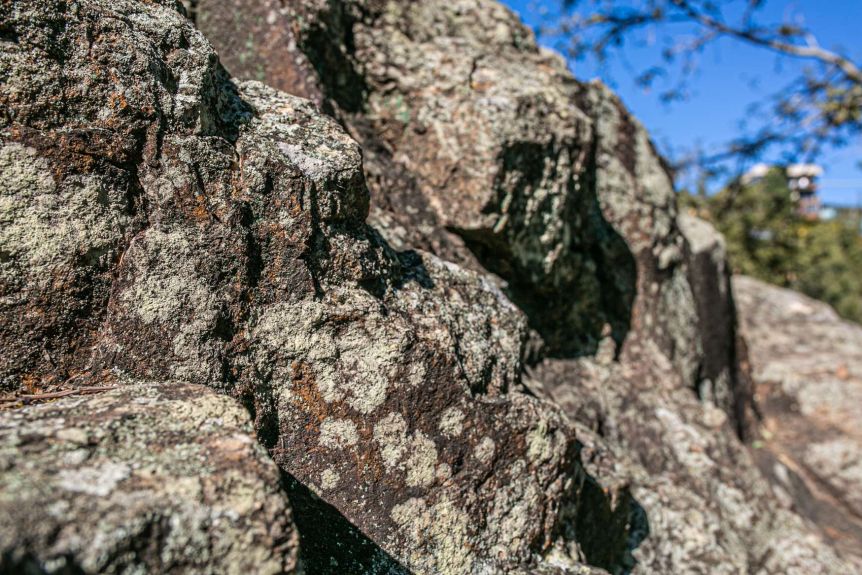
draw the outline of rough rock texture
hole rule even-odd
[[[733,573],[841,573],[849,569],[810,525],[774,494],[739,439],[749,426],[751,392],[741,365],[744,353],[736,335],[721,240],[706,224],[677,217],[672,184],[643,129],[603,85],[576,83],[559,58],[537,48],[529,32],[504,8],[491,1],[420,2],[350,1],[253,2],[258,21],[223,15],[242,12],[247,2],[227,11],[222,3],[200,0],[195,3],[197,24],[219,47],[230,36],[248,37],[251,52],[257,38],[282,34],[281,42],[296,47],[289,60],[298,66],[287,75],[271,72],[264,81],[290,90],[292,78],[314,67],[319,100],[362,145],[372,201],[371,222],[396,249],[423,249],[489,277],[525,313],[530,332],[524,357],[527,388],[562,407],[575,427],[583,464],[589,474],[556,547],[614,571]],[[253,72],[238,57],[228,56],[232,73],[249,77]],[[410,548],[389,547],[396,556],[410,555]],[[600,520],[608,528],[591,529]],[[352,501],[340,506],[349,514]]]
[[[862,419],[862,326],[841,320],[832,308],[795,292],[775,287],[747,277],[737,276],[732,282],[739,308],[742,332],[748,343],[759,409],[762,415],[760,438],[756,444],[755,455],[765,474],[774,480],[782,497],[798,502],[799,511],[823,527],[825,534],[841,548],[857,555],[858,568],[862,569]]]
[[[229,22],[225,14],[242,14],[245,9],[225,10],[205,0],[195,2],[197,24],[218,45],[239,35],[249,38],[248,51],[259,37],[272,38],[280,28],[284,42],[304,49],[307,57],[295,56],[294,76],[314,65],[328,98],[323,101],[362,144],[365,170],[372,193],[371,221],[396,249],[421,248],[467,267],[494,274],[542,337],[538,356],[569,357],[595,353],[608,328],[617,344],[625,338],[633,320],[650,323],[651,334],[687,379],[712,382],[725,404],[733,393],[732,353],[720,335],[699,343],[695,315],[675,298],[693,299],[684,260],[686,243],[679,232],[671,183],[646,134],[611,92],[599,84],[582,85],[572,78],[559,56],[537,48],[531,34],[505,8],[493,2],[456,2],[444,7],[432,2],[298,2],[286,7],[264,0],[251,3],[250,13],[262,15],[256,20],[240,16]],[[289,90],[292,76],[271,73],[266,82]],[[236,73],[247,77],[252,70],[231,54]],[[653,287],[661,291],[636,301],[634,296]]]
[[[286,495],[279,487],[279,471],[257,443],[246,411],[232,400],[201,386],[174,382],[158,385],[142,383],[90,397],[68,397],[56,403],[0,412],[0,573],[260,573],[277,574],[295,571],[297,540]]]
[[[754,417],[752,413],[753,393],[747,358],[747,350],[744,339],[738,334],[736,309],[732,295],[730,270],[726,260],[726,249],[723,237],[707,222],[682,213],[678,219],[679,228],[686,240],[686,260],[688,264],[688,277],[697,307],[698,322],[697,327],[704,353],[698,372],[698,394],[701,399],[709,401],[721,408],[730,415],[739,436],[744,439],[748,438]]]
[[[399,562],[416,571],[457,573],[579,568],[577,549],[541,567],[553,544],[575,529],[568,518],[585,482],[573,426],[556,406],[530,395],[521,383],[522,353],[527,336],[524,315],[488,279],[428,254],[396,253],[365,223],[369,203],[357,144],[308,102],[256,83],[232,84],[211,48],[172,3],[88,0],[72,3],[44,1],[3,5],[2,166],[4,212],[2,333],[4,386],[11,389],[144,379],[206,384],[240,399],[253,414],[258,436],[284,471],[328,501]]]
[[[848,568],[812,527],[775,496],[738,439],[750,409],[732,324],[712,325],[710,298],[730,311],[724,269],[718,239],[677,217],[672,184],[645,132],[604,86],[575,82],[559,57],[542,51],[509,11],[490,1],[303,0],[296,2],[188,2],[196,23],[226,50],[225,61],[248,82],[232,82],[210,45],[174,1],[35,0],[0,4],[0,144],[0,333],[2,386],[10,391],[151,380],[203,384],[240,400],[252,416],[258,439],[282,469],[294,509],[303,563],[309,572],[499,574],[625,573],[846,573]],[[314,98],[330,117],[305,100],[274,88],[288,89]]]

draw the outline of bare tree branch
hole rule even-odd
[[[701,24],[705,27],[725,35],[737,38],[759,46],[765,47],[777,52],[805,59],[813,59],[838,68],[850,79],[862,86],[862,71],[850,60],[836,53],[821,47],[812,33],[808,32],[801,34],[807,41],[807,45],[800,45],[784,42],[777,39],[759,35],[755,28],[736,28],[728,25],[693,8],[690,2],[686,0],[670,0],[673,4],[683,10],[692,20]]]
[[[862,132],[862,70],[858,64],[842,53],[824,48],[810,29],[788,22],[766,25],[757,21],[766,0],[643,0],[628,2],[624,5],[610,0],[561,0],[566,12],[547,33],[566,42],[568,54],[576,59],[591,56],[603,65],[613,53],[623,54],[626,41],[637,41],[645,33],[653,34],[662,31],[670,45],[662,50],[660,62],[632,72],[636,82],[647,89],[658,81],[675,84],[658,95],[666,103],[685,98],[687,81],[699,68],[699,57],[709,45],[726,38],[775,53],[780,58],[811,62],[815,65],[799,72],[790,84],[765,99],[748,115],[761,128],[747,129],[721,149],[708,153],[691,153],[674,165],[681,170],[696,164],[702,172],[717,173],[716,166],[735,159],[740,166],[776,148],[790,159],[800,157],[811,160],[827,145],[842,145]],[[669,33],[680,26],[686,27],[685,37]],[[735,11],[738,16],[732,23],[724,15]],[[678,70],[678,80],[674,80],[671,70]]]

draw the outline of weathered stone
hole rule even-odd
[[[194,18],[226,51],[231,70],[251,81],[232,82],[210,46],[172,1],[35,0],[1,5],[0,213],[0,343],[5,349],[0,375],[5,390],[76,387],[96,378],[109,383],[149,380],[204,384],[239,399],[252,414],[258,439],[286,474],[308,570],[473,574],[598,572],[583,562],[615,572],[846,573],[850,568],[765,480],[738,439],[750,400],[740,380],[734,325],[712,323],[715,309],[731,310],[720,247],[698,223],[678,219],[671,180],[644,131],[608,89],[574,81],[560,58],[543,50],[510,12],[491,1],[302,0],[294,3],[189,1]],[[324,116],[312,103],[258,83],[262,74],[267,82],[309,95],[334,117]],[[343,548],[335,550],[321,524],[330,520]]]
[[[440,256],[477,269],[488,268],[507,281],[511,298],[527,311],[552,353],[572,354],[595,346],[605,323],[610,322],[622,338],[634,280],[632,263],[622,241],[602,218],[585,166],[590,158],[589,118],[571,103],[578,89],[558,56],[537,49],[528,30],[518,24],[507,10],[492,2],[457,2],[442,11],[435,3],[301,2],[272,11],[269,24],[231,23],[252,34],[271,34],[280,25],[285,42],[300,45],[322,81],[335,76],[344,82],[324,85],[327,100],[364,148],[366,174],[374,200],[371,219],[395,247],[432,250]],[[219,44],[228,23],[206,16],[226,11],[205,0],[197,3],[199,26]],[[274,72],[266,81],[280,85],[284,76]],[[235,72],[248,76],[249,67],[236,62]],[[561,296],[566,290],[579,293],[578,299]]]
[[[118,196],[128,200],[117,209],[128,221],[99,261],[101,275],[66,256],[67,237],[51,240],[58,253],[47,258],[16,247],[17,232],[3,241],[16,277],[28,280],[5,288],[12,296],[2,325],[43,295],[46,302],[34,311],[66,322],[61,341],[87,342],[76,346],[51,343],[52,319],[22,326],[23,334],[51,353],[14,356],[5,373],[7,385],[81,385],[89,372],[113,383],[145,379],[205,384],[241,399],[253,415],[259,439],[285,471],[325,499],[396,560],[418,573],[468,573],[539,569],[553,547],[555,568],[578,568],[578,546],[556,548],[583,479],[574,430],[558,408],[531,395],[520,382],[527,331],[523,314],[484,276],[419,252],[397,254],[364,222],[369,206],[359,146],[309,102],[253,82],[232,83],[207,42],[171,3],[83,0],[73,5],[44,0],[5,7],[4,22],[14,40],[4,53],[13,73],[0,94],[4,108],[3,150],[11,159],[4,174],[14,185],[3,188],[13,203],[13,224],[34,214],[50,223],[71,218],[81,230],[118,229],[111,217],[67,208]],[[66,301],[77,293],[69,284],[39,280],[57,269],[80,275],[87,284],[85,316],[69,314],[51,301]],[[70,73],[84,79],[62,106],[29,91],[34,82],[54,90]],[[65,202],[44,201],[79,177],[102,178],[104,192],[92,198],[88,186],[71,187]],[[71,130],[82,130],[86,148],[55,146]]]
[[[753,454],[766,475],[772,479],[781,497],[798,503],[799,512],[820,525],[825,535],[840,548],[856,556],[858,568],[862,568],[862,420],[862,326],[840,319],[831,307],[795,292],[768,285],[749,277],[735,276],[733,288],[739,308],[742,333],[748,343],[758,406],[762,419]]]
[[[698,370],[697,391],[700,398],[723,410],[730,416],[739,436],[744,439],[749,437],[754,418],[753,409],[752,387],[744,340],[739,336],[736,323],[736,311],[730,287],[730,271],[727,263],[724,239],[709,223],[695,217],[683,214],[678,219],[679,228],[686,240],[685,256],[688,264],[688,275],[697,308],[698,328],[703,354]]]
[[[297,539],[286,494],[280,489],[278,469],[257,442],[245,410],[230,399],[201,386],[171,382],[158,385],[139,383],[90,397],[68,397],[56,402],[0,412],[0,573],[111,573],[154,572],[243,574],[248,572],[276,574],[295,572]]]
[[[739,440],[748,425],[751,400],[732,317],[732,306],[720,240],[699,222],[678,218],[672,182],[644,130],[605,86],[575,82],[560,58],[538,48],[531,35],[507,10],[492,1],[418,2],[344,0],[326,3],[308,0],[273,9],[269,21],[249,29],[282,36],[305,54],[301,74],[314,67],[327,107],[362,145],[372,201],[370,222],[398,249],[422,249],[490,276],[524,313],[534,333],[526,339],[527,389],[561,406],[572,421],[581,446],[582,463],[606,497],[591,500],[587,482],[568,502],[555,548],[614,571],[740,573],[841,573],[849,569],[811,527],[776,497]],[[248,22],[203,19],[205,13],[223,9],[223,3],[197,1],[198,22],[218,46],[223,38],[247,32]],[[417,505],[405,532],[430,515]],[[390,547],[397,556],[411,553],[408,540]],[[252,72],[237,62],[231,71],[243,77]],[[602,530],[588,520],[600,517]],[[283,81],[276,73],[267,82]]]
[[[292,34],[285,34],[278,28],[271,26],[285,9],[284,2],[276,0],[241,5],[239,10],[230,9],[210,10],[208,6],[199,12],[197,6],[200,0],[182,0],[190,18],[201,30],[218,29],[236,25],[236,19],[243,19],[239,27],[248,34],[222,37],[220,43],[220,60],[229,72],[235,69],[255,71],[253,75],[247,75],[248,79],[264,82],[268,79],[278,80],[268,85],[281,91],[312,100],[318,106],[325,103],[319,82],[313,72],[313,68],[304,53],[299,50]]]

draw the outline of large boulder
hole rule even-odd
[[[561,546],[613,571],[739,573],[840,573],[849,569],[812,526],[794,512],[792,502],[777,498],[740,440],[750,425],[752,404],[736,328],[721,240],[704,222],[678,217],[672,181],[644,130],[605,86],[574,81],[561,58],[538,47],[531,34],[509,11],[491,0],[410,2],[357,0],[279,2],[263,0],[226,7],[223,2],[196,0],[195,22],[216,45],[230,51],[229,38],[248,38],[247,52],[259,37],[295,47],[280,65],[296,64],[287,76],[268,67],[265,82],[290,89],[292,79],[313,69],[314,96],[362,145],[371,197],[370,223],[397,249],[422,249],[480,273],[497,285],[526,315],[525,383],[530,392],[561,407],[575,427],[588,477],[569,525],[579,527]],[[242,58],[227,56],[233,74],[254,77]],[[586,527],[599,518],[612,528],[600,531]],[[611,498],[591,500],[591,484]],[[266,17],[252,20],[239,15],[247,10]]]
[[[862,326],[841,319],[831,307],[795,292],[769,285],[749,277],[735,276],[733,286],[739,311],[741,330],[748,344],[758,406],[762,418],[754,454],[764,473],[774,481],[782,497],[797,502],[801,513],[822,526],[824,534],[840,548],[855,554],[862,570],[862,446]]]
[[[715,244],[678,219],[671,180],[644,131],[606,87],[574,81],[560,58],[543,50],[510,12],[492,1],[319,0],[189,3],[189,13],[173,0],[35,0],[0,4],[0,203],[4,225],[0,231],[0,385],[11,394],[74,393],[94,384],[129,387],[125,393],[151,393],[142,381],[203,385],[240,401],[252,418],[257,439],[275,460],[291,497],[306,570],[313,572],[539,574],[609,572],[846,573],[849,568],[787,501],[775,495],[737,437],[750,404],[740,383],[732,323],[706,333],[710,297],[730,311],[727,290],[705,278],[726,274]],[[54,557],[39,527],[22,524],[16,542],[33,534],[33,547],[13,543],[15,557]],[[226,60],[245,81],[232,80],[188,15],[227,52]],[[199,528],[213,550],[232,539],[214,524]],[[12,412],[13,431],[57,407]],[[274,537],[271,558],[288,569],[294,550]],[[33,468],[79,471],[74,461],[49,463],[35,453]],[[56,528],[73,530],[79,514],[60,514]],[[205,568],[228,572],[232,557],[215,557]],[[104,566],[71,545],[89,570]],[[181,423],[185,416],[168,407],[157,415]],[[278,88],[309,96],[329,114]],[[221,432],[200,424],[201,443]],[[286,511],[267,520],[287,522]]]
[[[538,47],[529,31],[506,9],[494,1],[428,2],[303,1],[287,4],[266,0],[243,2],[226,11],[222,2],[194,1],[196,24],[223,52],[234,74],[251,78],[256,68],[245,54],[275,37],[300,51],[280,61],[291,73],[270,71],[264,81],[291,90],[293,79],[315,69],[313,80],[323,93],[315,97],[340,120],[363,147],[365,173],[371,192],[371,221],[396,249],[423,249],[495,277],[541,338],[537,356],[573,357],[596,352],[608,329],[618,345],[633,328],[643,327],[689,382],[719,387],[720,403],[730,405],[736,378],[726,332],[702,343],[688,270],[697,266],[684,261],[690,245],[679,228],[672,182],[644,130],[606,86],[575,82],[561,57]],[[231,48],[237,36],[250,39],[238,58]],[[726,277],[721,258],[715,262],[715,282]],[[732,310],[724,287],[717,302]],[[694,275],[714,284],[698,270]]]
[[[309,102],[254,82],[233,83],[211,48],[174,2],[40,0],[2,6],[4,82],[0,88],[2,199],[8,223],[0,236],[3,272],[0,342],[4,346],[3,383],[7,390],[76,389],[95,379],[109,386],[144,380],[203,384],[239,399],[252,414],[258,438],[288,475],[336,509],[382,549],[370,560],[397,563],[422,574],[581,569],[575,535],[574,506],[585,484],[574,427],[558,407],[533,395],[521,382],[527,333],[525,317],[487,277],[424,253],[396,253],[366,222],[368,199],[358,144]],[[624,538],[625,524],[613,534]]]
[[[174,382],[159,384],[141,382],[94,396],[65,397],[56,402],[0,412],[0,573],[209,573],[240,574],[249,572],[274,574],[295,573],[297,540],[286,493],[280,489],[279,471],[256,440],[246,411],[232,400],[202,386]]]

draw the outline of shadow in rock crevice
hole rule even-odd
[[[559,177],[559,170],[570,170],[576,151],[554,143],[517,142],[506,147],[498,157],[499,171],[494,185],[499,197],[488,209],[489,214],[506,205],[507,224],[502,230],[450,228],[451,232],[458,234],[483,266],[507,282],[507,296],[527,315],[531,327],[539,333],[544,341],[543,357],[572,358],[593,355],[604,337],[611,336],[619,348],[629,330],[636,291],[637,272],[636,261],[623,238],[604,217],[596,193],[595,142],[587,155],[586,166],[579,172],[572,171],[565,185],[562,213],[563,227],[569,227],[551,270],[544,269],[546,257],[539,239],[547,233],[550,225],[545,218],[535,216],[537,212],[556,213],[551,204],[561,199],[551,194],[536,193]]]
[[[283,480],[293,511],[293,519],[300,536],[300,561],[305,573],[319,575],[341,575],[352,573],[367,575],[411,575],[408,570],[351,524],[337,509],[320,498],[304,485],[284,471]]]
[[[569,510],[561,516],[561,535],[563,539],[576,542],[586,562],[590,565],[604,569],[613,575],[626,575],[632,572],[638,563],[633,553],[651,534],[647,513],[626,487],[615,493],[605,489],[594,477],[584,473]]]
[[[30,554],[26,554],[21,557],[12,557],[11,554],[5,553],[0,558],[0,575],[45,575],[49,574],[56,575],[85,575],[86,571],[78,564],[74,557],[70,556],[66,556],[55,559],[50,569],[38,558]]]
[[[321,19],[306,31],[300,41],[300,47],[314,69],[327,97],[323,107],[325,112],[331,115],[337,115],[330,102],[336,102],[339,108],[346,113],[359,113],[364,110],[367,96],[370,90],[365,78],[356,68],[353,57],[356,49],[353,33],[353,26],[362,9],[360,5],[350,6],[340,3],[331,3],[317,15]]]
[[[599,484],[592,480],[587,481],[581,501],[582,507],[577,519],[578,541],[589,564],[602,568],[615,575],[625,575],[631,573],[637,564],[633,552],[650,534],[648,518],[646,512],[628,491],[624,492],[614,506]]]
[[[410,575],[410,571],[366,536],[337,510],[287,473],[283,471],[283,482],[293,510],[293,519],[300,536],[300,561],[305,573],[324,575],[341,575],[347,573],[370,575]],[[566,525],[561,534],[563,538],[576,541],[588,564],[604,569],[613,575],[629,575],[637,564],[632,552],[649,536],[649,522],[645,511],[627,489],[613,497],[590,476],[584,473],[584,479],[573,502],[571,511],[574,517],[563,514],[560,522]]]

